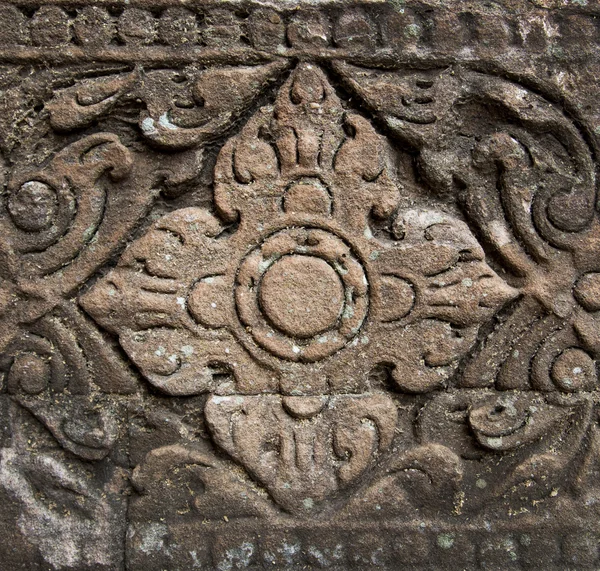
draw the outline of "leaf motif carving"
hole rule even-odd
[[[255,478],[264,484],[278,503],[291,512],[310,512],[327,496],[357,480],[391,444],[397,416],[396,407],[387,396],[366,394],[357,396],[343,395],[331,397],[290,397],[268,396],[244,397],[238,396],[222,397],[214,396],[208,401],[205,414],[215,441],[235,459],[243,464]]]

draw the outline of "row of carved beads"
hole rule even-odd
[[[213,563],[218,569],[220,564],[257,565],[267,563],[279,569],[292,563],[313,568],[334,567],[340,569],[354,564],[367,568],[413,568],[423,561],[432,560],[441,568],[463,567],[489,569],[522,569],[559,568],[554,565],[580,569],[595,568],[599,560],[597,540],[592,532],[572,532],[564,534],[544,534],[534,530],[522,533],[433,531],[423,522],[420,531],[404,531],[393,536],[381,532],[375,533],[362,529],[353,532],[329,529],[327,542],[289,530],[265,534],[256,541],[246,532],[220,534],[210,541],[212,554],[208,555],[206,564]]]
[[[566,55],[564,48],[589,51],[598,33],[591,18],[577,13],[532,13],[527,19],[486,11],[448,12],[444,10],[433,10],[419,4],[409,7],[395,8],[391,5],[377,8],[361,7],[327,14],[313,10],[303,10],[284,14],[271,9],[260,8],[247,12],[224,8],[208,8],[202,11],[174,7],[153,11],[137,8],[109,8],[90,6],[67,10],[55,5],[44,5],[32,12],[13,5],[0,5],[0,45],[15,45],[58,46],[72,44],[88,47],[158,45],[172,46],[243,47],[250,45],[257,49],[314,48],[340,47],[347,48],[401,47],[405,49],[423,48],[446,51],[468,46],[485,51],[521,47],[538,51],[545,50],[556,56]]]

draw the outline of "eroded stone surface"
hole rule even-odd
[[[598,46],[594,2],[335,2],[178,5],[134,0],[126,3],[0,5],[1,164],[0,245],[0,476],[0,569],[133,571],[263,569],[596,569],[600,564],[598,382],[600,347],[600,230],[596,200]]]

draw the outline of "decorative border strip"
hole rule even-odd
[[[86,60],[144,62],[260,61],[273,56],[335,58],[366,57],[371,60],[417,54],[441,54],[470,58],[493,57],[506,52],[521,52],[529,57],[549,56],[566,61],[586,58],[597,43],[599,25],[593,17],[595,10],[573,6],[550,11],[528,4],[527,13],[490,8],[456,10],[401,0],[349,4],[331,3],[300,9],[287,3],[276,9],[261,5],[224,3],[173,7],[159,0],[152,3],[124,3],[119,7],[103,2],[63,6],[61,2],[43,4],[26,2],[0,4],[0,60],[13,62],[42,61],[54,63]]]
[[[524,525],[518,531],[494,527],[458,526],[421,522],[420,526],[412,525],[380,525],[362,521],[359,527],[326,525],[328,540],[323,544],[324,526],[305,527],[286,524],[279,530],[269,531],[250,529],[246,525],[233,522],[169,525],[169,533],[173,538],[202,537],[211,548],[202,562],[220,569],[237,564],[251,570],[264,569],[264,564],[295,569],[314,568],[326,568],[340,571],[359,563],[361,569],[432,569],[451,568],[480,569],[597,569],[599,558],[596,530],[582,527],[557,528],[540,519]],[[150,533],[161,533],[160,523],[133,524],[128,539],[132,547],[140,543]],[[133,571],[147,568],[147,559],[138,550],[130,566]],[[190,547],[184,543],[180,546],[182,559],[189,555],[184,550]],[[426,562],[435,562],[433,567],[428,566]]]

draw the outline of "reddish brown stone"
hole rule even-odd
[[[598,381],[600,350],[600,226],[597,213],[596,172],[600,118],[596,90],[598,77],[597,6],[591,1],[505,0],[489,4],[453,1],[179,3],[161,0],[32,3],[28,0],[0,5],[0,503],[0,571],[27,569],[78,571],[281,570],[596,569],[600,565]]]

